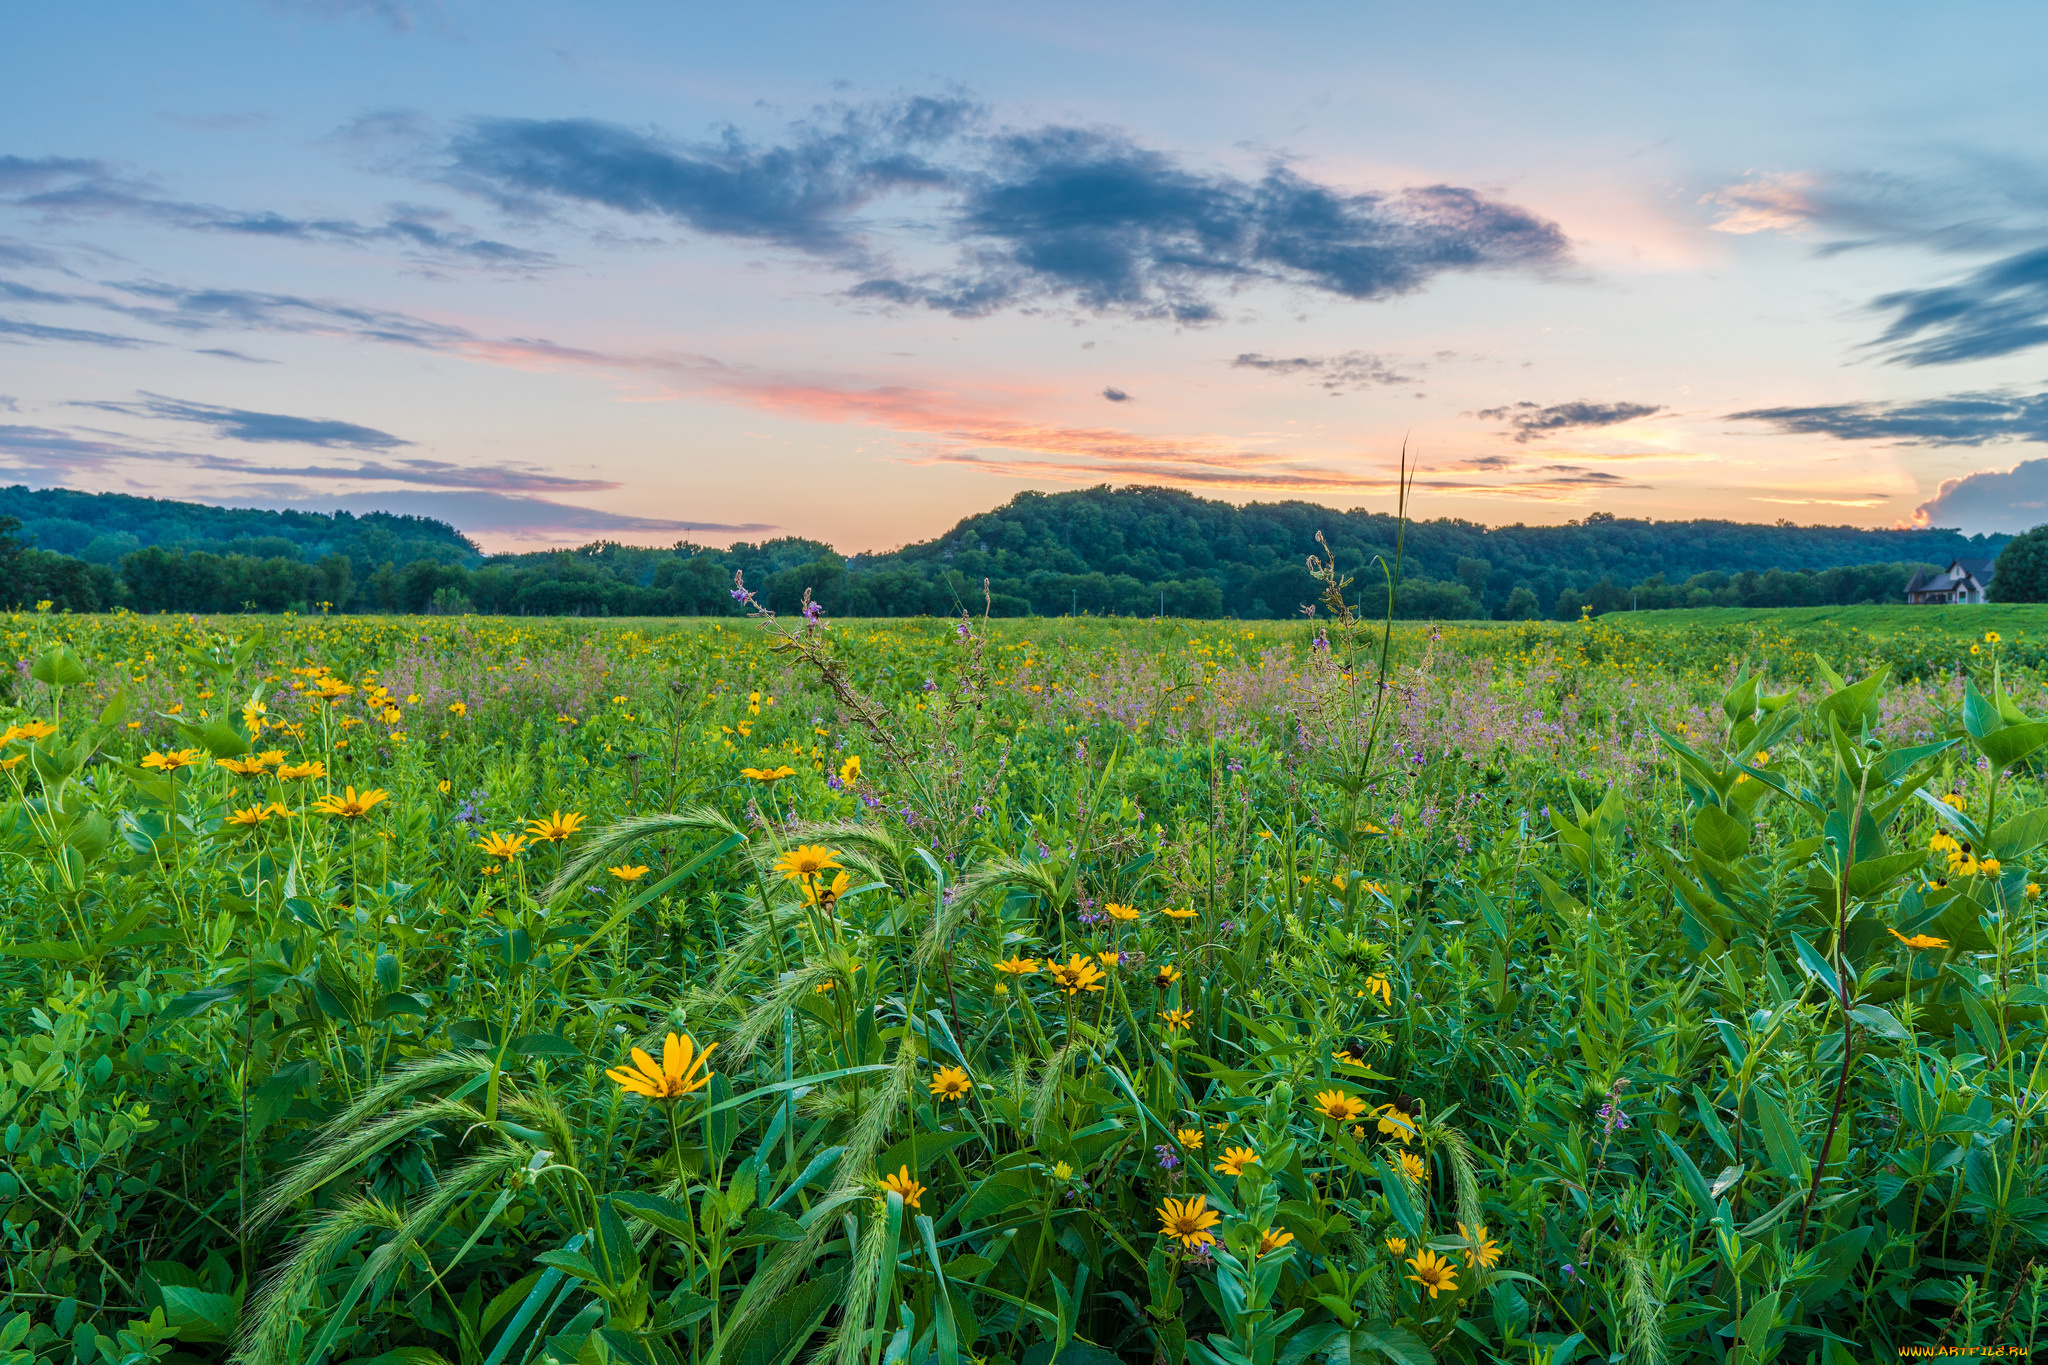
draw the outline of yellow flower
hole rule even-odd
[[[252,755],[246,758],[218,758],[214,761],[217,765],[239,776],[248,777],[261,777],[265,772],[265,766],[260,757]]]
[[[772,783],[793,775],[796,770],[788,765],[783,765],[773,769],[741,768],[741,775],[752,780],[768,783]]]
[[[21,754],[8,759],[0,760],[0,771],[10,770],[26,760],[29,755]]]
[[[545,819],[530,819],[525,822],[526,829],[535,839],[548,842],[564,842],[577,833],[587,818],[581,814],[573,812],[565,814],[558,810]]]
[[[639,880],[650,870],[647,866],[621,865],[608,868],[609,874],[622,882],[629,883]]]
[[[2030,882],[2026,885],[2024,894],[2027,899],[2034,899],[2040,897],[2041,893],[2041,888],[2039,884]]]
[[[1169,988],[1172,984],[1181,979],[1182,973],[1177,967],[1171,964],[1162,964],[1155,973],[1153,979],[1155,987],[1162,990]]]
[[[1255,1254],[1262,1256],[1275,1252],[1294,1240],[1293,1234],[1277,1229],[1270,1228],[1262,1232]]]
[[[319,697],[332,703],[356,690],[352,686],[330,677],[319,679],[317,687]]]
[[[920,1196],[927,1188],[916,1181],[909,1172],[906,1164],[899,1168],[899,1172],[882,1178],[882,1184],[885,1189],[900,1195],[905,1206],[914,1209],[921,1207]]]
[[[316,799],[312,807],[320,813],[347,819],[356,819],[366,814],[375,806],[389,798],[389,792],[382,789],[367,789],[359,796],[352,786],[347,786],[344,796],[338,797],[331,793]]]
[[[1071,1179],[1074,1174],[1074,1169],[1069,1162],[1062,1160],[1056,1162],[1052,1168],[1051,1174],[1057,1180],[1063,1182]]]
[[[1213,1166],[1216,1171],[1227,1176],[1238,1176],[1246,1164],[1255,1164],[1260,1160],[1256,1150],[1243,1146],[1226,1147],[1219,1161]]]
[[[1399,1168],[1408,1179],[1419,1185],[1427,1178],[1427,1167],[1421,1158],[1404,1150],[1399,1153]]]
[[[1180,909],[1169,907],[1163,909],[1161,913],[1167,918],[1177,921],[1182,921],[1194,918],[1198,913],[1194,908]]]
[[[1417,1256],[1405,1261],[1415,1272],[1406,1278],[1424,1287],[1432,1300],[1441,1292],[1457,1292],[1455,1277],[1457,1264],[1424,1247]]]
[[[2001,643],[2002,638],[1998,632],[1992,631],[1987,631],[1984,636],[1984,641],[1988,643],[1995,644]]]
[[[1339,1122],[1346,1122],[1366,1112],[1367,1106],[1360,1100],[1337,1089],[1328,1089],[1315,1095],[1314,1107],[1326,1117]]]
[[[839,871],[828,885],[820,879],[806,879],[801,886],[802,897],[805,904],[816,906],[829,910],[846,892],[850,884],[850,879],[846,871]]]
[[[1204,1143],[1205,1133],[1203,1128],[1199,1127],[1176,1129],[1175,1136],[1182,1146],[1190,1150],[1200,1150]]]
[[[1192,1010],[1183,1008],[1159,1012],[1158,1017],[1168,1030],[1175,1031],[1189,1027],[1193,1017]]]
[[[861,759],[857,754],[848,757],[839,769],[839,778],[844,788],[853,789],[861,779]]]
[[[1106,950],[1096,954],[1097,959],[1106,967],[1114,967],[1121,961],[1122,953],[1116,950]]]
[[[993,966],[996,971],[1013,976],[1037,973],[1041,965],[1038,959],[1016,955],[1009,959],[996,961]]]
[[[1118,903],[1108,903],[1103,907],[1110,918],[1118,922],[1135,922],[1139,917],[1139,911],[1134,907]]]
[[[1392,1009],[1392,991],[1389,979],[1384,973],[1374,973],[1368,977],[1364,983],[1364,990],[1367,995],[1379,997],[1384,1009]]]
[[[1098,992],[1103,990],[1104,975],[1095,962],[1076,953],[1068,963],[1048,962],[1046,969],[1054,978],[1059,988],[1070,997],[1086,991]]]
[[[264,822],[271,818],[271,812],[267,807],[253,806],[248,808],[233,810],[226,820],[227,824],[242,827],[251,827]]]
[[[1398,1257],[1404,1254],[1407,1248],[1407,1243],[1404,1237],[1387,1237],[1384,1242],[1385,1247],[1393,1254]]]
[[[447,709],[452,716],[459,718],[466,716],[467,708],[466,703],[458,701],[449,705]]]
[[[20,739],[26,739],[33,743],[56,734],[58,729],[56,725],[38,720],[32,720],[17,726],[10,727],[0,739],[0,744],[11,743]]]
[[[286,819],[295,818],[300,814],[279,803],[273,803],[267,807],[268,813],[272,816]]]
[[[579,724],[578,719],[565,713],[556,715],[556,723],[572,727]]]
[[[452,791],[452,782],[448,779],[442,779],[437,784],[437,789],[440,794],[444,796],[450,795]]]
[[[1197,1195],[1185,1200],[1166,1198],[1157,1212],[1161,1224],[1160,1235],[1176,1239],[1187,1249],[1215,1243],[1216,1238],[1208,1230],[1221,1221],[1220,1213],[1206,1208],[1206,1196]]]
[[[1987,857],[1981,860],[1977,866],[1985,876],[1996,876],[2001,869],[2002,865],[1999,859]]]
[[[488,857],[501,862],[510,860],[520,854],[530,841],[525,834],[504,835],[492,833],[486,835],[475,847],[485,852]]]
[[[841,853],[819,845],[804,845],[781,854],[774,860],[773,870],[782,874],[787,881],[814,878],[826,869],[835,869],[841,866],[837,860]]]
[[[708,1058],[717,1044],[698,1050],[693,1036],[669,1032],[664,1042],[662,1062],[658,1065],[648,1053],[637,1047],[631,1049],[632,1067],[608,1069],[606,1074],[627,1092],[658,1100],[675,1100],[706,1086],[713,1075],[707,1069]]]
[[[972,1089],[971,1079],[965,1069],[955,1066],[949,1066],[938,1069],[929,1084],[930,1093],[936,1098],[956,1102],[964,1098]]]
[[[1377,1129],[1379,1133],[1394,1137],[1405,1145],[1417,1134],[1415,1119],[1393,1103],[1379,1106],[1374,1112],[1379,1115]]]
[[[1501,1261],[1502,1253],[1497,1244],[1488,1234],[1487,1228],[1482,1223],[1475,1231],[1469,1230],[1464,1223],[1458,1222],[1459,1235],[1466,1240],[1470,1248],[1469,1254],[1472,1265],[1479,1268],[1489,1268]]]
[[[142,768],[160,769],[168,773],[196,764],[202,758],[202,752],[197,747],[166,752],[153,752],[142,759]]]
[[[1889,932],[1905,946],[1916,949],[1945,948],[1950,945],[1947,940],[1925,935],[1906,936],[1893,929],[1887,928]]]
[[[324,762],[313,761],[295,765],[285,765],[280,767],[277,776],[282,780],[296,780],[323,777],[328,774]]]

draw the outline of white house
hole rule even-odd
[[[1909,604],[1980,604],[1984,602],[1993,571],[1993,561],[1989,559],[1959,559],[1953,559],[1946,569],[1931,574],[1923,570],[1917,572],[1906,588],[1906,599]]]

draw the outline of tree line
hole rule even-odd
[[[1263,619],[1298,616],[1321,592],[1305,565],[1310,554],[1332,557],[1372,612],[1381,608],[1398,537],[1401,580],[1394,607],[1401,618],[1574,619],[1583,613],[1707,605],[1765,607],[1897,602],[1915,569],[1996,554],[2008,539],[1936,529],[1880,530],[1711,521],[1653,522],[1596,514],[1563,525],[1487,527],[1450,518],[1401,524],[1386,515],[1296,502],[1237,506],[1163,488],[1100,488],[1055,494],[1027,492],[936,537],[888,552],[842,556],[820,541],[787,537],[717,549],[684,542],[660,549],[599,542],[573,550],[487,556],[452,527],[425,518],[264,512],[55,490],[0,490],[0,509],[61,492],[31,520],[0,510],[0,606],[50,601],[59,609],[206,613],[306,611],[536,615],[732,615],[744,610],[730,595],[736,572],[777,611],[795,611],[807,590],[835,616],[945,615],[988,605],[998,615],[1118,614]]]

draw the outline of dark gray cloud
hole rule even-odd
[[[1401,385],[1416,382],[1415,376],[1401,373],[1392,357],[1358,351],[1329,356],[1272,357],[1257,353],[1242,353],[1229,362],[1233,368],[1251,369],[1279,375],[1312,377],[1322,387],[1333,392],[1383,386]]]
[[[352,218],[295,216],[271,210],[241,210],[167,197],[148,179],[126,175],[106,162],[71,158],[8,158],[0,158],[0,203],[56,220],[117,217],[188,230],[352,246],[391,246],[408,255],[441,263],[527,271],[554,264],[550,255],[481,236],[439,209],[405,204],[389,206],[379,221],[362,222]]]
[[[70,342],[120,349],[128,349],[159,344],[144,339],[117,334],[52,326],[0,316],[0,341]]]
[[[1580,401],[1544,406],[1527,400],[1510,405],[1477,411],[1474,415],[1483,420],[1507,421],[1518,444],[1563,431],[1613,426],[1663,411],[1661,406],[1627,402],[1601,403]]]
[[[1102,389],[1102,397],[1111,402],[1120,403],[1131,401],[1131,396],[1126,392],[1112,386]]]
[[[793,248],[869,274],[849,292],[857,299],[931,307],[966,317],[1049,300],[1130,316],[1204,323],[1219,316],[1214,294],[1257,282],[1277,282],[1350,299],[1382,299],[1413,292],[1444,271],[1546,267],[1564,260],[1568,243],[1557,225],[1466,188],[1438,185],[1388,192],[1335,190],[1276,165],[1256,180],[1197,170],[1113,132],[1063,127],[985,133],[986,111],[961,98],[922,98],[837,110],[792,127],[783,142],[761,145],[730,129],[713,142],[681,142],[593,120],[487,120],[476,122],[448,145],[447,180],[525,212],[567,202],[668,219],[701,232]],[[905,191],[936,192],[940,231],[958,250],[953,266],[934,270],[891,271],[861,210],[883,195]]]
[[[2027,460],[2006,471],[1986,470],[1942,482],[1935,495],[1916,510],[1915,520],[1925,525],[1958,527],[1969,533],[1998,532],[2019,533],[2048,521],[2048,459]]]
[[[145,280],[108,284],[127,298],[115,299],[76,296],[78,302],[92,303],[165,328],[193,332],[229,327],[255,331],[361,338],[426,349],[447,349],[475,339],[467,330],[391,311],[298,296],[234,289],[197,289]]]
[[[2012,441],[2048,441],[2048,393],[2022,394],[2004,390],[1986,390],[1907,402],[1878,401],[1814,406],[1755,409],[1729,414],[1728,420],[1761,421],[1785,432],[1829,435],[1848,440],[1882,440],[1917,446],[1975,446]]]
[[[943,187],[953,176],[926,155],[961,131],[976,110],[962,99],[918,97],[891,105],[839,110],[834,118],[797,125],[785,145],[759,146],[728,128],[716,142],[682,144],[596,120],[485,119],[475,122],[449,145],[448,179],[516,210],[536,211],[549,201],[569,201],[671,219],[708,234],[760,240],[823,255],[856,259],[864,255],[850,220],[870,200],[893,189]]]
[[[368,461],[347,465],[295,465],[267,464],[205,452],[169,449],[135,443],[108,432],[65,430],[36,426],[0,425],[0,467],[18,473],[38,469],[68,470],[72,474],[102,470],[126,461],[177,465],[182,468],[230,474],[241,478],[268,477],[338,481],[407,483],[425,488],[487,492],[495,494],[595,492],[618,488],[617,482],[549,474],[514,465],[464,465],[424,458]]]
[[[1872,304],[1873,309],[1898,315],[1873,345],[1889,351],[1892,362],[1917,367],[1961,362],[2005,355],[2048,343],[2048,248],[2035,248],[1991,263],[1953,285],[1921,290],[1900,291],[1879,296]]]
[[[189,423],[205,427],[217,437],[251,443],[288,443],[330,448],[387,451],[415,443],[374,428],[335,419],[314,419],[185,401],[145,392],[139,402],[78,401],[70,405],[136,416]]]

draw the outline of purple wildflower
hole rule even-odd
[[[1171,1145],[1162,1143],[1155,1145],[1157,1163],[1162,1170],[1171,1171],[1179,1166],[1180,1160]]]

